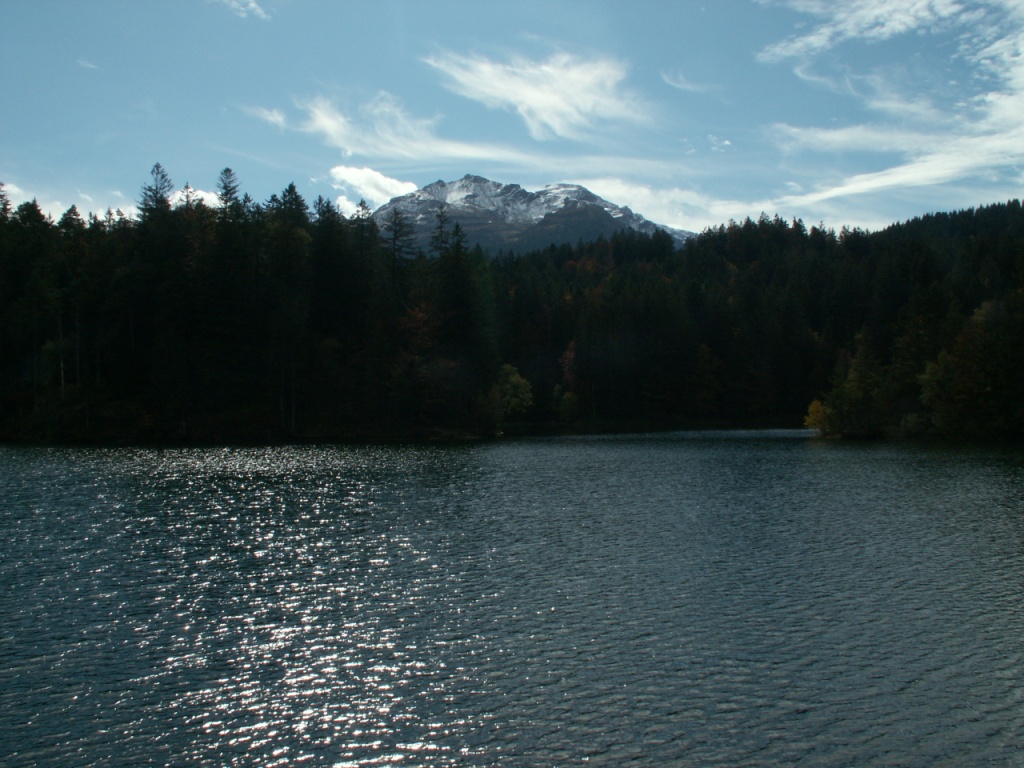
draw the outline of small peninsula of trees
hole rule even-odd
[[[188,187],[176,195],[168,173],[158,164],[140,196],[137,215],[82,216],[73,206],[55,222],[33,201],[13,207],[0,186],[0,439],[31,441],[373,439],[492,434],[512,424],[519,429],[681,428],[691,426],[809,425],[837,435],[1020,436],[1024,425],[1024,212],[1019,201],[953,213],[929,215],[873,233],[845,229],[840,232],[766,216],[711,228],[677,248],[668,234],[625,231],[595,241],[561,244],[524,254],[486,254],[441,213],[426,252],[416,249],[400,212],[377,225],[365,204],[349,218],[323,197],[308,205],[293,184],[261,204],[244,195],[230,168],[220,174],[217,206],[208,205]]]

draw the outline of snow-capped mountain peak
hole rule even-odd
[[[582,186],[564,183],[548,185],[536,192],[531,192],[516,184],[504,184],[470,174],[452,182],[438,181],[411,193],[393,199],[375,212],[373,217],[380,223],[386,222],[389,211],[396,208],[410,220],[419,238],[424,241],[436,222],[438,212],[443,206],[449,222],[459,222],[472,242],[479,242],[483,247],[500,250],[544,247],[553,242],[575,242],[581,238],[606,236],[619,229],[630,228],[650,234],[657,228],[665,230],[679,243],[693,234],[658,226],[627,208],[608,202]]]
[[[437,181],[409,195],[393,199],[384,208],[395,204],[405,212],[413,212],[424,201],[434,201],[446,205],[451,213],[463,208],[495,212],[503,219],[518,220],[538,220],[535,212],[529,211],[534,195],[516,184],[503,184],[473,175],[467,175],[454,182]]]

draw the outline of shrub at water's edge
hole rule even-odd
[[[1024,293],[1016,289],[998,299],[985,300],[962,324],[959,330],[932,358],[919,361],[916,366],[907,366],[898,355],[909,343],[905,337],[897,337],[888,365],[881,365],[875,355],[863,347],[836,373],[835,382],[823,400],[812,401],[804,423],[826,435],[857,437],[889,435],[906,436],[933,436],[1012,439],[1024,434],[1024,304]]]

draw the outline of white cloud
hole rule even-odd
[[[788,58],[814,55],[851,39],[884,40],[913,31],[931,30],[954,21],[964,12],[964,5],[957,0],[846,0],[840,3],[829,0],[778,0],[778,3],[798,12],[824,18],[822,22],[808,32],[775,44],[761,52],[760,59],[767,61],[777,61]]]
[[[334,188],[342,192],[335,202],[345,215],[353,215],[360,199],[365,200],[372,210],[387,202],[392,198],[415,191],[418,186],[411,182],[405,182],[388,177],[373,169],[365,167],[359,168],[341,165],[331,168],[330,173]]]
[[[731,148],[732,144],[731,140],[722,138],[712,134],[707,137],[712,151],[718,153],[724,152]]]
[[[810,150],[821,152],[835,152],[839,153],[856,151],[884,153],[906,153],[919,151],[924,147],[930,146],[935,140],[935,135],[921,131],[904,130],[887,126],[858,124],[841,128],[810,128],[779,124],[772,128],[777,141],[784,150],[791,152]]]
[[[673,186],[658,187],[613,177],[579,178],[575,183],[579,183],[605,199],[628,207],[651,221],[661,225],[698,232],[705,228],[707,222],[724,222],[730,219],[741,219],[751,214],[751,203],[746,201],[718,199],[694,190]]]
[[[278,109],[269,109],[261,107],[244,107],[244,112],[249,115],[257,118],[283,129],[287,126],[286,118],[283,112]]]
[[[270,17],[256,0],[220,0],[239,16],[245,18],[250,15],[267,21]]]
[[[903,122],[912,121],[937,125],[949,123],[953,116],[942,110],[928,94],[912,94],[898,89],[882,75],[873,75],[862,79],[871,90],[864,98],[865,106],[872,110],[887,114]]]
[[[436,136],[434,129],[437,119],[413,118],[406,113],[396,98],[390,94],[383,92],[359,109],[359,119],[355,120],[340,111],[326,98],[317,98],[305,105],[307,120],[303,127],[307,131],[320,134],[332,145],[338,148],[346,155],[387,155],[410,158],[422,156],[425,151],[443,146],[444,142]],[[455,148],[448,147],[446,155]]]
[[[326,98],[317,98],[303,105],[308,115],[302,130],[321,135],[328,144],[337,148],[346,156],[357,155],[390,159],[429,160],[449,159],[520,161],[524,159],[521,152],[495,145],[447,140],[438,136],[435,131],[438,118],[427,119],[411,117],[393,95],[383,92],[368,103],[362,106],[354,118],[342,112]]]
[[[8,181],[3,181],[2,192],[7,196],[12,205],[15,206],[31,198],[29,193],[17,185]]]
[[[217,193],[203,190],[192,187],[186,182],[185,186],[175,192],[171,196],[170,201],[173,206],[182,206],[185,202],[187,189],[194,201],[200,200],[208,207],[220,207],[220,200]]]
[[[662,80],[671,87],[687,92],[699,93],[708,90],[707,86],[692,82],[679,70],[667,71],[661,73]]]
[[[771,50],[774,55],[793,56],[798,77],[866,107],[866,121],[849,125],[801,126],[777,124],[766,129],[788,158],[807,151],[821,154],[806,177],[779,179],[778,192],[754,199],[713,198],[696,184],[637,182],[636,169],[606,170],[607,177],[574,179],[608,199],[629,206],[654,221],[683,229],[699,230],[708,224],[754,217],[762,211],[835,227],[852,223],[878,230],[900,217],[891,212],[934,205],[934,189],[940,188],[947,207],[975,205],[994,196],[1018,197],[1024,166],[1024,0],[991,0],[982,15],[976,3],[961,12],[959,2],[852,2],[850,9],[828,1],[792,0],[787,7],[815,15],[819,25]],[[935,31],[952,36],[959,62],[971,70],[955,84],[939,78],[915,82],[916,71],[898,64],[886,70],[875,62],[867,73],[857,73],[847,62],[832,70],[834,58],[815,56],[840,41],[873,41],[896,35]],[[875,155],[875,171],[841,171],[842,163],[857,152]],[[727,147],[719,137],[707,136],[713,150]],[[950,85],[949,92],[935,93],[934,86]],[[710,172],[697,164],[689,174]]]
[[[97,65],[89,61],[80,58],[77,62],[78,66],[85,69],[98,70],[99,68]]]
[[[782,202],[793,204],[811,203],[841,197],[874,193],[887,190],[944,184],[980,176],[996,179],[1024,161],[1024,125],[1008,132],[983,136],[966,136],[946,140],[942,145],[930,148],[911,160],[878,172],[858,174],[844,179],[839,183],[798,197],[783,198]]]
[[[840,5],[817,0],[783,0],[789,8],[817,16],[823,21],[809,32],[767,49],[762,56],[765,61],[816,54],[842,41],[855,39],[876,40],[914,32],[950,31],[956,21],[957,56],[970,70],[970,77],[956,84],[960,95],[943,106],[934,101],[925,84],[915,86],[911,77],[900,82],[878,68],[868,75],[845,74],[845,95],[860,99],[865,107],[878,113],[879,121],[837,128],[777,126],[773,129],[779,145],[790,154],[805,151],[842,153],[860,152],[898,155],[892,166],[875,172],[846,174],[807,192],[783,196],[771,202],[779,206],[814,206],[822,203],[887,193],[905,196],[913,189],[944,185],[964,189],[967,185],[994,184],[1006,188],[1024,163],[1024,4],[1019,0],[993,0],[970,4],[945,0],[855,0]],[[804,61],[798,74],[808,71]]]
[[[780,214],[783,218],[802,217],[808,220],[808,224],[827,221],[835,227],[849,223],[852,211],[862,226],[879,228],[888,224],[890,220],[882,221],[872,208],[861,210],[844,202],[842,206],[834,206],[823,200],[802,199],[796,194],[776,199],[748,200],[715,197],[693,188],[685,188],[670,184],[663,186],[635,182],[620,177],[582,178],[573,179],[602,197],[621,205],[625,205],[657,224],[696,232],[731,221],[742,221],[748,217],[755,218],[763,212],[771,215]]]
[[[928,92],[928,86],[920,71],[911,72],[904,66],[875,67],[872,72],[865,74],[855,74],[845,68],[836,75],[830,75],[818,70],[810,60],[802,60],[793,67],[793,72],[801,81],[827,90],[842,97],[860,100],[866,108],[874,111],[886,113],[903,121],[945,122],[950,117],[935,104],[934,94]],[[951,91],[955,84],[948,84]],[[917,91],[909,92],[908,87]]]
[[[123,195],[115,192],[101,195],[91,195],[77,189],[73,194],[66,190],[64,194],[71,194],[72,202],[67,202],[60,193],[51,189],[38,190],[28,189],[9,181],[3,183],[3,191],[15,209],[20,205],[34,200],[42,211],[56,222],[74,203],[84,218],[90,213],[95,213],[102,217],[108,207],[114,210],[120,208],[126,215],[133,216],[138,212],[133,204],[118,204],[122,201],[127,202]]]
[[[645,119],[645,110],[638,98],[621,88],[627,72],[623,63],[607,58],[584,59],[559,52],[540,62],[518,57],[509,62],[496,62],[480,56],[465,56],[447,53],[424,60],[431,66],[447,75],[452,82],[448,85],[454,92],[480,102],[490,108],[512,110],[523,119],[531,136],[538,140],[554,138],[584,139],[597,122],[611,120],[636,122]]]

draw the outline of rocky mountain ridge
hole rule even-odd
[[[373,217],[383,227],[391,211],[397,208],[411,224],[417,244],[426,249],[430,233],[436,225],[438,212],[443,206],[450,226],[458,222],[466,233],[469,245],[478,244],[493,255],[510,251],[519,252],[545,248],[552,244],[574,243],[580,240],[590,241],[627,228],[651,235],[656,229],[665,230],[679,245],[694,233],[658,225],[624,207],[605,200],[584,187],[572,184],[552,184],[532,193],[517,184],[504,184],[470,174],[451,182],[437,181],[411,193],[393,199],[374,212]]]

